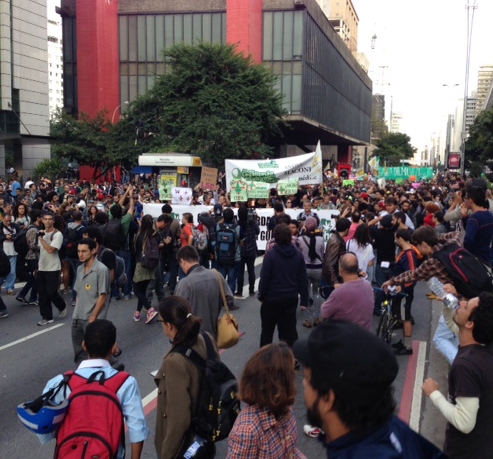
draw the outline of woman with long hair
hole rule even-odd
[[[157,453],[159,459],[173,459],[179,457],[179,451],[183,452],[191,444],[194,434],[191,428],[192,410],[197,404],[202,373],[196,365],[184,355],[174,351],[178,345],[192,349],[205,359],[207,355],[207,349],[204,337],[200,333],[202,319],[193,316],[190,304],[184,297],[170,296],[161,300],[159,304],[159,315],[165,334],[171,343],[171,347],[164,358],[161,367],[155,377],[155,381],[158,388],[155,445]]]
[[[356,228],[353,238],[346,242],[346,250],[352,252],[357,256],[359,269],[367,273],[369,268],[373,266],[374,262],[374,256],[373,247],[371,243],[371,238],[368,226],[364,222]]]
[[[150,215],[145,215],[140,222],[140,227],[134,239],[134,245],[136,265],[133,280],[134,292],[138,299],[137,308],[134,314],[134,321],[140,321],[142,308],[145,307],[147,311],[147,315],[146,324],[150,323],[157,314],[157,312],[151,305],[149,300],[146,295],[146,291],[150,280],[155,279],[155,269],[150,269],[146,267],[142,266],[142,259],[149,244],[159,244],[157,238],[157,232],[154,226],[154,218]]]
[[[305,458],[296,445],[297,431],[296,421],[292,411],[295,400],[296,391],[295,370],[295,360],[291,350],[286,343],[282,342],[267,345],[258,350],[249,360],[244,369],[239,386],[239,397],[246,405],[239,415],[229,436],[227,459],[241,459],[245,458],[266,459]]]
[[[87,212],[85,226],[91,226],[97,223],[96,220],[96,215],[98,212],[98,208],[94,205],[90,205]]]
[[[12,212],[13,216],[13,223],[17,224],[21,230],[28,226],[30,224],[30,220],[28,214],[28,209],[24,203],[20,202],[15,205]]]
[[[300,249],[303,255],[306,266],[309,288],[309,306],[303,308],[304,319],[303,326],[310,328],[320,324],[320,309],[322,301],[320,294],[320,287],[322,275],[322,261],[324,257],[325,247],[323,232],[318,230],[318,221],[313,217],[308,217],[305,222],[303,235],[297,238],[300,242]]]

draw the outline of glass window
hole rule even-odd
[[[302,57],[303,41],[303,11],[295,11],[294,14],[294,29],[293,33],[294,51],[294,56]]]
[[[138,61],[145,61],[146,59],[146,16],[138,16]]]
[[[215,13],[213,14],[212,15],[212,43],[221,43],[222,41],[221,28],[222,23],[221,16],[220,14]]]
[[[220,13],[222,21],[221,20],[222,29],[221,27],[222,35],[222,39],[221,43],[226,44],[227,42],[227,18],[226,13]]]
[[[146,39],[147,45],[147,61],[156,61],[156,47],[155,24],[155,15],[148,15],[146,18],[146,31],[147,35]]]
[[[282,88],[283,108],[285,109],[289,112],[291,112],[291,95],[292,75],[283,75],[282,78]]]
[[[272,60],[272,29],[273,13],[269,12],[264,13],[263,22],[264,20],[263,29],[263,60],[268,61]]]
[[[120,79],[120,102],[122,105],[125,101],[129,100],[129,81],[128,76],[121,76]]]
[[[173,16],[174,22],[174,43],[183,41],[183,15],[181,14],[177,14]]]
[[[173,15],[166,15],[165,18],[165,47],[168,48],[174,45],[174,19]]]
[[[156,22],[155,26],[156,30],[156,60],[160,61],[162,58],[161,54],[164,48],[164,17],[163,15],[160,15],[156,16]]]
[[[283,36],[283,12],[274,12],[274,26],[273,24],[274,35],[273,42],[274,40],[273,59],[276,60],[282,60],[282,54],[283,46],[282,48]]]
[[[184,14],[183,17],[183,41],[187,44],[192,44],[192,15],[190,14]]]
[[[209,13],[205,13],[202,15],[203,23],[203,29],[202,36],[203,40],[208,41],[212,41],[212,15]]]
[[[129,61],[137,61],[137,16],[129,16],[128,19],[129,43],[128,47],[129,55]]]
[[[128,60],[128,16],[119,16],[119,33],[120,41],[119,39],[120,49],[120,60]]]
[[[193,34],[192,39],[194,43],[196,43],[200,40],[202,39],[202,14],[193,14]]]
[[[138,91],[139,95],[144,95],[147,90],[147,76],[143,76],[139,75],[138,78]]]
[[[294,12],[285,12],[284,15],[283,52],[283,60],[291,60],[293,56],[293,42]]]
[[[155,76],[153,75],[149,76],[147,76],[147,89],[149,90],[154,86],[155,80]]]
[[[129,99],[126,99],[130,101],[135,100],[138,94],[137,83],[137,76],[130,76],[129,79]]]

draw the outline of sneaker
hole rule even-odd
[[[71,290],[69,289],[64,289],[62,293],[62,294],[67,295],[71,293]]]
[[[401,340],[399,340],[399,341],[391,345],[392,348],[396,349],[400,349],[400,348],[404,347],[403,341]]]
[[[320,435],[324,433],[323,430],[318,427],[312,426],[308,424],[306,425],[304,425],[303,430],[306,435],[312,438],[316,438]]]
[[[243,296],[242,292],[237,291],[239,292],[234,293],[234,297],[242,298]]]
[[[28,304],[34,306],[39,306],[39,302],[36,300],[30,300]]]
[[[134,321],[138,322],[139,320],[140,322],[141,317],[141,313],[137,311],[134,314]]]
[[[310,319],[305,319],[303,322],[303,326],[308,328],[312,328],[312,323]]]
[[[19,296],[18,295],[15,299],[20,302],[25,304],[29,304],[29,302],[24,298]]]
[[[65,318],[67,314],[67,309],[65,306],[65,309],[59,312],[59,317],[61,318]]]
[[[251,296],[255,295],[255,291],[254,290],[250,290],[249,292],[249,296]]]
[[[397,349],[394,351],[394,355],[399,356],[412,355],[413,353],[413,352],[412,348],[405,347],[404,344],[401,348]]]
[[[0,319],[5,318],[7,318],[9,315],[7,311],[8,310],[3,310],[5,311],[0,312]]]
[[[15,294],[14,290],[7,290],[6,294],[7,293],[9,295],[14,295]]]
[[[45,319],[40,320],[37,324],[39,326],[43,326],[53,323],[54,321],[53,319],[49,320]]]
[[[148,311],[147,314],[147,318],[145,322],[147,324],[148,324],[155,318],[158,313],[155,309],[151,307]]]
[[[76,302],[77,301],[73,300],[71,302],[71,307],[75,307],[76,306]]]
[[[321,321],[319,318],[315,318],[313,322],[313,326],[315,327],[319,325],[320,325]]]

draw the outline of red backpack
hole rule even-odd
[[[57,434],[57,443],[54,459],[75,459],[85,458],[116,459],[120,444],[124,444],[124,422],[121,404],[116,394],[120,388],[130,375],[125,372],[120,372],[111,377],[106,379],[103,371],[97,371],[87,379],[73,372],[69,372],[65,375],[71,378],[68,383],[71,390],[69,398],[70,404],[66,417]],[[95,378],[100,374],[100,379]]]

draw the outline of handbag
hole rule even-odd
[[[238,323],[235,317],[231,314],[227,303],[223,281],[221,274],[217,270],[213,269],[218,279],[219,284],[224,307],[226,311],[225,315],[220,318],[218,322],[217,345],[219,349],[227,349],[232,347],[238,343],[239,339]]]

